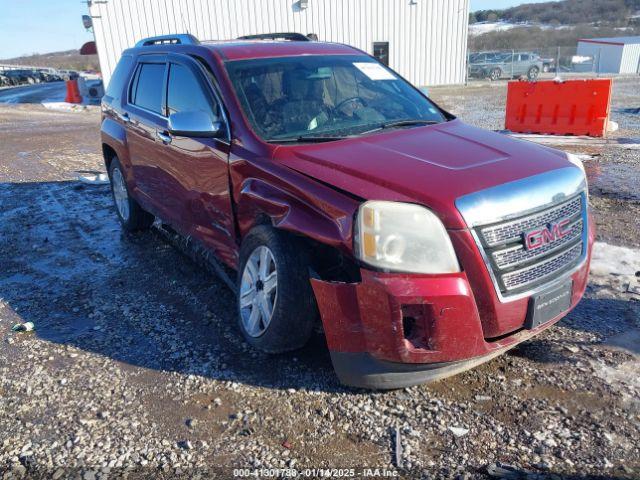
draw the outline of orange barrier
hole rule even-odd
[[[78,84],[77,80],[70,80],[66,82],[67,92],[65,102],[70,103],[75,103],[77,104],[82,103],[82,98],[79,92]]]
[[[520,133],[534,133],[558,135],[586,135],[594,137],[602,137],[606,135],[609,115],[612,84],[612,79],[591,79],[587,80],[570,80],[563,82],[548,81],[530,82],[509,82],[508,88],[505,129]]]

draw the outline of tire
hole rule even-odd
[[[536,80],[540,72],[539,68],[535,66],[532,66],[528,71],[527,76],[529,80]]]
[[[304,346],[311,337],[318,312],[309,277],[309,253],[306,246],[297,238],[268,226],[258,226],[251,231],[243,241],[240,251],[240,264],[237,281],[237,310],[239,327],[246,341],[255,348],[267,353],[281,353],[298,349]],[[270,305],[271,315],[267,316]]]
[[[136,200],[131,197],[127,186],[122,167],[117,157],[113,157],[109,169],[109,177],[111,185],[112,197],[114,202],[114,206],[119,219],[124,229],[128,231],[135,231],[147,229],[153,224],[154,216],[143,210]]]
[[[495,68],[491,70],[489,74],[489,77],[491,81],[496,81],[500,79],[502,75],[502,71],[498,68]]]

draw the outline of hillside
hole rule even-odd
[[[503,10],[481,10],[470,14],[470,23],[485,21],[492,21],[501,20],[513,23],[527,22],[540,24],[563,25],[595,24],[622,27],[630,26],[639,23],[639,18],[635,17],[640,11],[640,0],[566,0],[522,5]]]
[[[7,59],[1,59],[0,63],[5,64],[27,65],[31,66],[50,67],[62,69],[83,70],[94,70],[99,71],[98,55],[80,55],[77,50],[67,50],[69,51],[55,52],[44,54],[37,54]]]
[[[611,37],[640,35],[640,0],[566,0],[523,5],[503,10],[484,10],[470,13],[470,22],[469,48],[473,51],[500,49],[546,49],[558,47],[575,47],[579,38]]]

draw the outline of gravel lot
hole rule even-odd
[[[155,232],[126,236],[118,226],[107,187],[78,183],[77,172],[102,170],[98,109],[65,113],[46,110],[39,105],[0,105],[0,478],[176,478],[230,478],[235,467],[322,468],[387,468],[405,478],[487,478],[490,473],[507,478],[640,478],[640,296],[626,291],[640,267],[640,152],[609,145],[570,150],[592,156],[585,162],[591,182],[591,199],[600,232],[591,284],[581,305],[557,326],[488,364],[438,383],[390,392],[370,392],[344,388],[336,381],[322,337],[295,355],[267,356],[251,351],[235,328],[234,297],[224,285]],[[500,129],[506,91],[504,82],[496,85],[432,89],[432,97],[469,123],[492,129]],[[615,84],[613,119],[621,124],[615,137],[640,138],[640,116],[622,110],[640,106],[640,79],[617,79]],[[31,321],[37,326],[34,333],[11,332],[12,324]],[[501,470],[495,464],[510,465],[515,471]]]

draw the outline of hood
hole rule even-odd
[[[280,146],[274,151],[274,160],[306,175],[368,200],[402,201],[422,204],[433,210],[449,229],[466,228],[466,224],[455,206],[455,200],[462,196],[512,181],[572,165],[563,153],[552,149],[467,125],[457,119],[443,124],[397,130],[335,142],[308,145]]]

